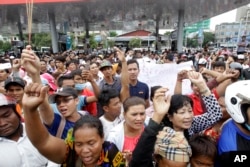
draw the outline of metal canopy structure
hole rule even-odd
[[[106,29],[107,30],[133,30],[139,27],[143,29],[149,29],[156,26],[163,29],[177,28],[176,25],[179,27],[178,36],[184,35],[180,33],[184,26],[177,23],[189,25],[199,21],[204,20],[239,7],[249,4],[250,0],[173,0],[97,0],[34,0],[33,23],[51,23],[50,17],[48,15],[49,12],[53,11],[55,18],[55,25],[60,24],[64,24],[87,27],[88,25],[90,30]],[[0,33],[12,33],[7,31],[13,31],[13,28],[5,28],[12,24],[16,25],[16,22],[22,17],[21,21],[24,27],[27,23],[25,6],[26,0],[0,0],[0,28],[1,26]]]
[[[143,25],[149,21],[160,20],[159,28],[173,28],[178,21],[178,14],[179,10],[184,10],[184,22],[189,25],[198,21],[210,18],[212,17],[250,3],[250,0],[173,0],[102,0],[34,0],[34,19],[38,22],[45,22],[44,18],[47,14],[46,9],[51,8],[55,9],[56,18],[56,22],[69,21],[78,20],[79,24],[83,24],[86,19],[92,23],[100,24],[107,27],[114,25],[110,22],[123,22],[127,24],[132,21],[137,21]],[[17,17],[14,12],[12,17],[10,12],[9,14],[8,10],[12,11],[17,9],[22,11],[24,17],[25,15],[25,6],[26,0],[0,0],[0,15],[2,22],[0,22],[0,26],[13,20],[8,18]],[[123,27],[117,26],[121,28]]]

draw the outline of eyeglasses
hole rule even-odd
[[[60,100],[56,99],[58,100],[55,100],[56,105],[60,105],[62,103],[66,104],[70,102],[68,101],[75,99],[72,97],[70,98],[63,98]]]

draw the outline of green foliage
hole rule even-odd
[[[166,36],[168,36],[172,33],[170,31],[166,31],[164,34]]]
[[[95,34],[91,34],[90,36],[89,43],[91,48],[97,48],[98,44],[95,40],[94,35]]]
[[[5,51],[7,51],[11,49],[11,43],[10,42],[6,42],[0,41],[0,50]]]
[[[115,32],[111,31],[110,33],[109,31],[109,37],[116,37],[118,34]]]
[[[141,39],[137,38],[132,38],[129,42],[129,47],[133,48],[137,47],[141,47]]]
[[[115,41],[111,40],[108,40],[107,42],[109,47],[114,47],[115,45]]]
[[[32,46],[33,46],[39,49],[40,48],[43,46],[49,46],[47,47],[51,46],[51,35],[48,33],[36,33],[31,35],[31,40]],[[24,40],[28,42],[28,34],[25,34],[24,36]]]
[[[187,47],[190,47],[194,48],[198,47],[198,43],[197,38],[187,38]]]
[[[215,38],[215,34],[210,32],[205,32],[203,33],[204,37],[204,38],[202,46],[206,46],[209,42],[214,42]]]

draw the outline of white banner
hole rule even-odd
[[[192,61],[186,62],[179,64],[174,64],[176,63],[170,64],[159,64],[151,63],[143,61],[143,59],[139,59],[136,61],[138,61],[140,68],[140,72],[138,77],[139,81],[143,82],[148,84],[149,88],[149,89],[153,86],[161,86],[166,87],[170,90],[169,93],[172,94],[174,93],[174,90],[176,82],[178,72],[184,69],[189,70],[191,70],[193,65]],[[182,94],[189,94],[192,92],[190,84],[190,82],[188,79],[183,81],[182,86]]]

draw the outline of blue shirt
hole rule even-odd
[[[144,99],[147,100],[149,99],[149,88],[147,84],[143,83],[144,82],[137,81],[137,84],[135,86],[129,85],[130,95],[131,96],[136,96]]]

